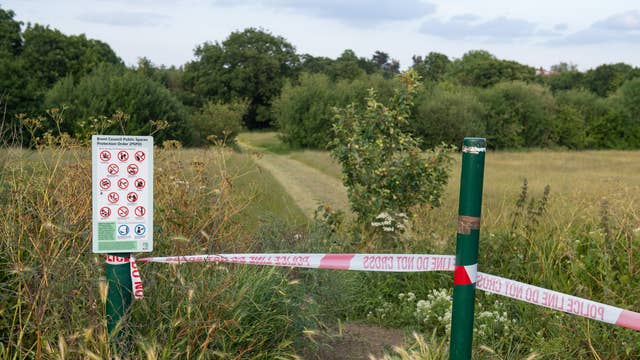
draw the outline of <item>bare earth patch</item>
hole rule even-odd
[[[386,350],[389,352],[394,346],[402,346],[405,337],[403,331],[398,329],[389,329],[376,326],[356,323],[348,323],[343,325],[341,333],[336,334],[321,345],[317,354],[306,357],[310,359],[337,360],[368,360],[372,358],[381,358]]]

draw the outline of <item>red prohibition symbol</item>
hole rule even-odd
[[[114,164],[110,164],[109,166],[108,164],[107,172],[111,175],[115,175],[119,172],[119,168],[118,165]]]
[[[125,189],[129,186],[129,182],[128,180],[124,178],[120,178],[118,181],[118,187],[121,189]]]
[[[118,214],[120,217],[124,217],[128,216],[129,212],[129,210],[126,206],[122,206],[118,208]]]
[[[135,164],[129,164],[127,167],[127,173],[132,176],[137,174],[139,171],[139,167]]]
[[[105,178],[102,178],[99,183],[99,187],[103,190],[107,190],[109,189],[111,185],[111,181],[109,179]]]
[[[118,193],[114,192],[112,192],[108,194],[107,198],[108,202],[112,203],[113,204],[117,203],[119,201],[119,197]]]
[[[105,150],[104,150],[100,152],[99,157],[101,161],[105,161],[105,162],[110,160],[111,158],[111,154],[109,151]]]
[[[104,218],[108,218],[111,214],[111,210],[110,208],[105,206],[106,207],[102,207],[99,211],[101,217]]]
[[[134,185],[138,190],[142,190],[145,187],[146,183],[144,179],[139,178],[134,181]]]
[[[137,151],[134,155],[135,160],[139,162],[141,162],[145,160],[146,156],[144,152],[142,151]]]
[[[138,199],[139,197],[137,193],[133,192],[129,192],[127,195],[127,200],[131,203],[135,203]]]
[[[127,151],[122,150],[120,151],[119,151],[117,156],[118,156],[119,161],[124,162],[125,162],[129,159],[129,155]]]
[[[137,206],[134,210],[136,216],[141,217],[145,215],[146,213],[146,209],[142,206]]]

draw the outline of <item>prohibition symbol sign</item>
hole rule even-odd
[[[146,232],[146,228],[143,224],[139,224],[134,227],[134,231],[136,235],[142,235]]]
[[[139,178],[135,180],[134,185],[137,189],[141,190],[145,187],[146,183],[144,179]]]
[[[145,215],[146,213],[146,209],[142,206],[137,206],[134,211],[136,216],[141,217]]]
[[[109,161],[111,158],[111,154],[109,151],[105,150],[104,150],[100,152],[99,157],[101,161]]]
[[[119,151],[117,156],[120,161],[123,162],[127,161],[129,158],[129,153],[123,150],[121,151]]]
[[[128,187],[129,183],[129,181],[128,180],[124,178],[120,178],[117,183],[119,188],[122,189],[126,189]]]
[[[105,206],[106,207],[102,207],[99,211],[101,217],[104,218],[108,218],[111,214],[111,210],[110,208]]]
[[[107,190],[109,189],[111,185],[111,181],[109,179],[105,178],[102,178],[99,183],[99,187],[103,190]]]
[[[125,236],[129,234],[129,228],[127,225],[123,224],[118,227],[118,234],[121,236]]]
[[[124,217],[128,216],[129,212],[129,210],[126,206],[122,206],[118,208],[118,216],[123,217]]]
[[[113,204],[117,203],[119,201],[119,197],[118,193],[114,192],[112,192],[108,194],[107,198],[108,202],[112,203]]]
[[[108,173],[111,175],[115,175],[119,172],[119,168],[118,165],[114,164],[110,164],[107,169]]]
[[[135,164],[129,164],[127,167],[127,173],[132,176],[137,174],[139,171],[139,167]]]
[[[145,160],[146,156],[144,152],[142,151],[137,151],[134,155],[135,160],[139,162],[141,162]]]
[[[131,192],[127,194],[127,200],[132,203],[135,203],[138,199],[139,198],[138,194],[134,192]]]

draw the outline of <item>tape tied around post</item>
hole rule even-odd
[[[486,147],[482,147],[466,146],[463,145],[462,150],[463,153],[479,154],[481,152],[486,152]]]
[[[106,255],[106,263],[110,265],[122,265],[129,264],[130,268],[130,274],[132,286],[132,289],[131,289],[134,299],[140,299],[144,298],[144,294],[142,281],[137,265],[136,260],[134,254],[129,257],[122,257],[115,255]]]
[[[458,234],[469,235],[472,229],[475,230],[480,230],[480,217],[464,216],[458,216]]]

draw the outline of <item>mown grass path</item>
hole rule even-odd
[[[243,151],[256,154],[256,162],[258,166],[271,174],[286,190],[307,217],[312,218],[316,209],[322,204],[328,205],[337,210],[349,211],[347,192],[341,181],[299,161],[293,159],[287,154],[276,154],[260,147],[256,147],[245,142],[238,141],[238,144]]]

